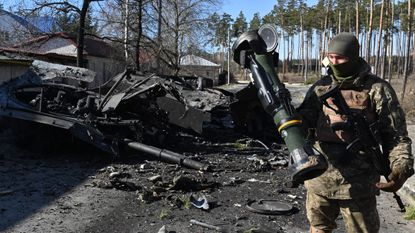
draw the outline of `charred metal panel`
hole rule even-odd
[[[162,109],[166,111],[168,115],[169,122],[176,125],[186,129],[191,129],[200,134],[203,132],[203,125],[206,123],[211,121],[211,114],[191,107],[186,109],[185,105],[175,100],[168,97],[157,97],[157,103],[160,107]]]

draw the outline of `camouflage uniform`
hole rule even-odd
[[[332,84],[337,81],[333,76],[329,75],[317,81],[310,89],[298,110],[308,128],[309,135],[315,142],[315,147],[326,156],[329,164],[327,171],[320,176],[305,182],[307,190],[307,215],[312,226],[322,230],[331,230],[336,228],[335,220],[341,211],[346,225],[349,232],[378,232],[379,226],[379,219],[376,208],[376,200],[375,195],[379,194],[379,189],[374,185],[379,182],[380,176],[365,151],[359,151],[356,155],[346,151],[348,139],[348,132],[333,132],[330,127],[330,123],[335,117],[332,112],[332,117],[318,97],[325,93]],[[413,174],[413,158],[411,152],[411,141],[407,134],[405,117],[394,91],[389,83],[370,73],[370,67],[363,59],[359,58],[359,63],[360,70],[352,82],[340,84],[343,96],[350,95],[349,99],[345,98],[347,103],[352,110],[359,111],[359,107],[364,106],[361,110],[361,114],[374,114],[373,121],[378,121],[383,150],[389,154],[390,167],[394,170],[399,170],[408,177]],[[353,103],[347,100],[354,100],[357,106],[354,110]],[[340,120],[345,117],[337,115]],[[360,103],[359,98],[363,99]]]

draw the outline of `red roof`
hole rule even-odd
[[[84,54],[92,56],[101,57],[106,57],[117,58],[119,53],[115,48],[106,42],[100,39],[91,37],[87,35],[84,39]],[[15,45],[11,48],[0,48],[1,50],[5,50],[10,51],[15,50],[15,52],[21,52],[28,53],[39,54],[35,48],[31,48],[30,45],[35,45],[39,43],[45,42],[52,38],[58,37],[62,38],[67,39],[75,46],[77,45],[77,40],[76,36],[67,34],[62,32],[46,35],[45,35],[28,40],[21,43],[22,44]]]

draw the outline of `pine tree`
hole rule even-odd
[[[251,30],[258,29],[261,25],[260,17],[258,12],[256,13],[255,13],[252,19],[249,24],[249,30]]]
[[[247,31],[248,26],[247,25],[246,19],[242,11],[240,11],[240,12],[234,23],[232,27],[232,35],[233,37],[237,37],[243,33],[243,32]]]

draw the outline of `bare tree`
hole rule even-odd
[[[374,0],[370,0],[369,17],[368,27],[368,31],[366,35],[366,50],[365,57],[368,63],[370,63],[371,49],[371,44],[373,25],[373,10]]]
[[[393,32],[394,26],[394,0],[390,3],[390,13],[391,11],[389,30],[390,42],[389,51],[388,49],[389,54],[388,67],[388,80],[390,83],[392,76],[392,69],[393,53],[394,45],[393,41],[393,37],[394,31]]]
[[[381,65],[381,76],[379,76],[383,79],[385,79],[386,75],[386,67],[388,56],[388,51],[390,48],[391,40],[390,35],[390,28],[389,24],[391,23],[390,8],[390,4],[388,0],[386,0],[385,3],[386,8],[385,11],[386,20],[385,33],[383,40],[382,62]]]
[[[360,24],[359,19],[359,0],[355,0],[355,6],[356,14],[355,13],[356,20],[356,24],[355,28],[357,37],[359,36],[359,28]]]
[[[203,44],[202,40],[205,29],[207,26],[207,20],[215,6],[218,4],[218,0],[165,0],[163,3],[163,10],[161,14],[162,22],[161,30],[162,28],[162,42],[160,45],[162,55],[160,57],[167,65],[173,69],[174,74],[178,74],[180,67],[180,61],[189,46]]]
[[[406,86],[409,73],[408,71],[409,69],[410,57],[410,50],[411,42],[410,44],[412,32],[412,24],[413,16],[412,7],[412,3],[411,5],[412,0],[408,0],[408,16],[407,14],[408,20],[408,26],[406,40],[406,50],[404,66],[404,73],[403,71],[404,79],[403,86],[402,88],[401,101],[403,101],[406,89]]]
[[[53,2],[45,0],[40,0],[35,2],[36,7],[30,11],[32,12],[41,11],[42,9],[49,8],[53,9],[59,12],[60,11],[67,12],[71,11],[76,12],[79,16],[79,24],[77,36],[77,67],[85,67],[84,59],[83,54],[84,48],[85,26],[86,17],[87,15],[90,4],[93,2],[104,1],[102,0],[83,0],[81,7],[75,5],[68,1],[55,1]]]
[[[380,53],[381,48],[380,47],[382,38],[383,16],[384,10],[385,0],[382,0],[380,16],[379,25],[379,30],[378,35],[379,33],[377,47],[376,51],[377,51],[375,59],[375,74],[378,74],[379,67]]]

